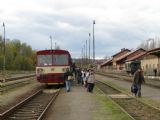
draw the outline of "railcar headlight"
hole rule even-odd
[[[52,68],[51,67],[51,71],[54,71],[56,69]]]
[[[44,69],[40,68],[38,68],[37,71],[37,73],[43,73],[44,71]]]
[[[65,72],[66,72],[66,68],[63,68],[62,71]]]

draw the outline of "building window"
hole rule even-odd
[[[146,64],[146,71],[148,68],[148,64]]]
[[[153,70],[155,68],[155,64],[153,64]]]
[[[151,64],[149,64],[149,69],[151,69]]]

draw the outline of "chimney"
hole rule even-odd
[[[122,48],[121,51],[124,51],[125,49],[126,48]]]

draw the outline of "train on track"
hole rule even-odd
[[[129,63],[124,67],[126,67],[126,71],[128,74],[132,74],[132,76],[141,65],[140,61],[133,61]]]
[[[43,50],[41,51],[37,51],[36,58],[36,72],[37,80],[41,83],[46,83],[48,85],[63,85],[64,83],[63,75],[67,68],[71,69],[70,68],[70,67],[72,64],[71,56],[69,52],[65,50]]]

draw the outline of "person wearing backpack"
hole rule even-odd
[[[138,97],[141,97],[141,87],[142,83],[145,83],[143,72],[141,67],[139,67],[135,73],[134,76],[133,85],[136,85],[137,89],[137,93],[134,94],[137,95],[138,93]]]

